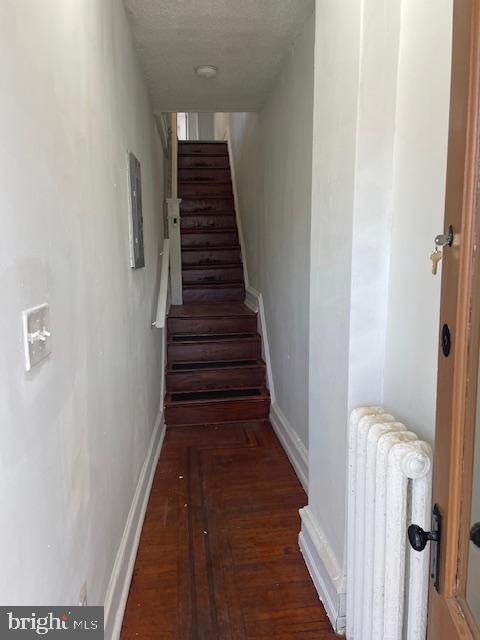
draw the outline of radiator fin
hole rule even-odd
[[[431,508],[432,449],[380,406],[360,407],[352,412],[349,426],[348,501],[347,572],[347,640],[424,640],[426,635],[429,554],[415,552],[407,543],[407,527],[413,521],[424,528],[429,529]]]

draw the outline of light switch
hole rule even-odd
[[[48,304],[44,304],[22,311],[23,332],[26,370],[28,371],[51,353],[51,339],[49,309]]]

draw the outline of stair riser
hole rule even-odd
[[[231,232],[214,232],[185,233],[181,234],[181,244],[182,248],[210,247],[223,246],[238,245],[238,236],[235,230]]]
[[[245,298],[245,292],[244,287],[239,287],[217,288],[213,287],[201,287],[193,289],[184,288],[183,293],[183,299],[184,303],[204,302],[243,302]]]
[[[227,267],[215,269],[203,269],[187,270],[183,271],[183,284],[202,284],[243,282],[243,270],[241,266],[237,267]]]
[[[267,419],[269,414],[270,404],[269,399],[253,400],[239,401],[234,400],[193,406],[167,406],[165,412],[166,422],[168,427],[190,424],[197,424],[220,423],[224,422],[227,415],[229,421],[237,421],[258,420]]]
[[[229,160],[228,156],[202,156],[200,155],[196,157],[192,156],[178,156],[178,165],[179,169],[196,168],[224,168],[229,169]]]
[[[204,335],[211,334],[219,334],[228,333],[232,334],[239,333],[255,333],[257,329],[257,320],[256,315],[236,318],[220,317],[192,318],[168,318],[167,323],[168,331],[169,335],[180,334]]]
[[[213,183],[227,183],[231,185],[230,169],[179,169],[178,176],[178,182],[191,181],[197,181],[202,184]]]
[[[195,155],[218,156],[228,156],[228,149],[226,143],[202,143],[180,142],[178,146],[178,152],[179,156],[184,155]]]
[[[200,197],[211,196],[218,196],[231,197],[232,193],[232,188],[231,183],[207,184],[197,183],[178,183],[178,189],[179,197],[188,196],[196,196]]]
[[[252,340],[253,341],[225,342],[213,342],[207,345],[199,343],[197,344],[187,344],[177,343],[168,345],[168,363],[181,362],[192,362],[244,360],[253,359],[260,359],[261,355],[261,348],[260,341]]]
[[[224,249],[226,250],[198,251],[182,251],[182,264],[185,266],[197,266],[199,267],[207,265],[226,264],[241,264],[241,254],[240,249]]]
[[[265,365],[258,366],[243,367],[228,369],[223,368],[215,370],[177,371],[167,373],[167,391],[172,392],[190,390],[190,391],[203,390],[230,389],[249,388],[256,387],[261,388],[265,387],[266,380]]]
[[[200,230],[223,229],[236,229],[236,220],[235,215],[223,215],[219,214],[215,215],[203,214],[205,215],[185,215],[181,217],[181,230]]]
[[[198,212],[221,211],[234,211],[234,202],[233,197],[227,198],[203,198],[183,198],[180,204],[180,209],[181,213],[186,212]]]

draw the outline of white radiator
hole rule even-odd
[[[347,558],[347,640],[425,640],[429,569],[429,555],[427,551],[417,552],[410,547],[407,538],[407,526],[412,522],[429,531],[431,520],[431,491],[432,451],[428,444],[418,440],[417,436],[379,407],[364,407],[352,411],[349,427],[348,518]]]

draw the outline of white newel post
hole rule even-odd
[[[173,305],[183,305],[182,284],[181,246],[180,223],[180,205],[181,199],[177,198],[167,198],[168,216],[168,224],[170,244],[170,273],[171,301]]]

